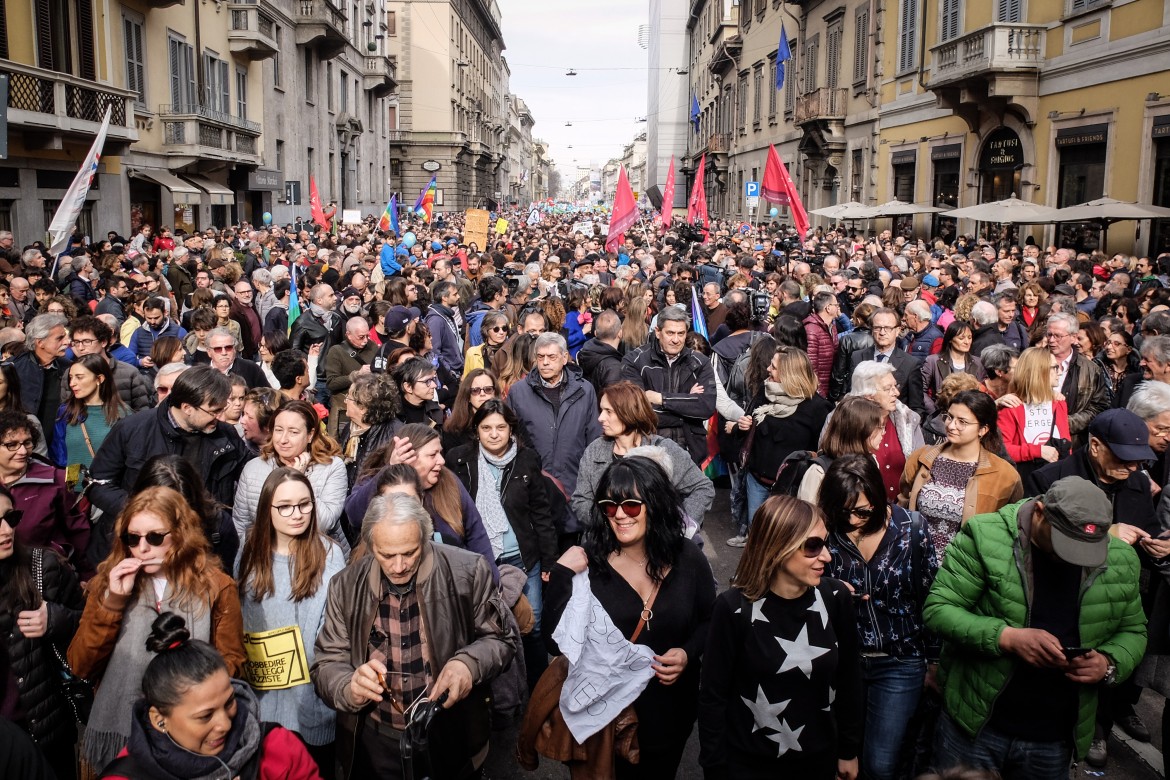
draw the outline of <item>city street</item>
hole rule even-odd
[[[1153,736],[1152,744],[1142,744],[1130,739],[1118,729],[1109,744],[1110,756],[1108,766],[1103,770],[1097,770],[1082,763],[1069,778],[1109,778],[1113,780],[1158,780],[1162,779],[1159,729],[1162,698],[1147,691],[1139,705],[1139,714],[1150,728]],[[709,541],[704,549],[721,590],[727,587],[740,556],[740,550],[726,546],[725,540],[735,534],[727,519],[729,492],[721,488],[717,493],[715,503],[705,522],[704,533]],[[536,772],[526,773],[515,764],[514,751],[517,726],[495,732],[486,768],[487,777],[494,779],[528,777],[543,780],[562,780],[570,775],[564,767],[544,759]],[[698,734],[692,732],[678,777],[684,780],[700,780],[703,775],[698,763]]]

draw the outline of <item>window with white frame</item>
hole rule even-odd
[[[229,67],[227,62],[218,58],[217,54],[209,51],[204,53],[203,58],[204,92],[204,106],[226,115],[230,115]]]

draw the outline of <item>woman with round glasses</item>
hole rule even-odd
[[[493,370],[478,368],[467,373],[462,381],[450,414],[443,425],[442,438],[444,452],[449,452],[457,447],[475,442],[476,436],[472,420],[476,413],[487,401],[500,398],[499,382]]]
[[[934,547],[924,518],[888,501],[877,463],[870,456],[844,455],[828,467],[817,501],[826,519],[831,560],[826,570],[829,575],[845,582],[860,600],[857,618],[861,655],[862,692],[865,722],[861,761],[866,778],[892,780],[898,776],[898,763],[909,724],[917,708],[927,671],[928,647],[921,611],[937,570]]]
[[[270,421],[271,438],[261,449],[261,456],[247,462],[240,475],[233,503],[233,520],[240,539],[246,541],[248,532],[255,519],[256,508],[264,481],[271,472],[282,467],[293,468],[305,474],[312,485],[319,504],[317,518],[323,531],[340,544],[347,556],[350,548],[340,522],[349,485],[345,463],[340,457],[338,444],[325,433],[313,407],[304,401],[288,401],[279,408]]]
[[[592,518],[585,531],[582,545],[569,548],[554,566],[545,595],[544,634],[551,650],[560,652],[551,638],[571,597],[573,576],[588,570],[591,591],[626,640],[634,637],[654,652],[654,676],[632,706],[638,716],[639,764],[631,765],[616,757],[616,778],[674,778],[697,715],[699,667],[716,592],[709,562],[695,544],[683,536],[683,518],[669,479],[658,463],[635,455],[611,464],[598,484]]]
[[[245,665],[245,677],[257,693],[260,720],[279,723],[299,735],[327,779],[332,777],[335,712],[319,699],[307,673],[313,661],[317,633],[324,620],[325,598],[330,580],[346,566],[342,549],[321,533],[317,523],[316,503],[310,482],[301,471],[281,467],[268,475],[260,492],[256,523],[244,544],[239,571],[239,584],[246,646],[257,650]],[[263,650],[263,637],[270,632],[296,637],[294,653],[283,658],[287,675],[272,675]]]
[[[510,332],[508,316],[503,311],[489,311],[480,320],[481,344],[472,347],[466,352],[463,376],[465,381],[473,370],[485,368],[489,369],[493,368],[493,359],[498,351],[502,348]]]
[[[68,660],[74,673],[97,684],[94,703],[83,741],[85,758],[92,767],[104,767],[126,745],[130,734],[132,708],[140,696],[142,676],[151,657],[144,649],[152,624],[160,613],[170,611],[184,617],[192,635],[212,644],[224,657],[230,676],[240,676],[245,661],[240,603],[235,582],[220,568],[207,540],[200,519],[179,493],[167,487],[152,487],[134,495],[116,519],[112,549],[91,584],[77,633],[69,647]]]
[[[33,455],[41,436],[24,412],[4,411],[0,413],[0,483],[13,494],[24,516],[16,533],[24,545],[52,548],[67,559],[84,582],[92,576],[94,569],[86,555],[91,537],[90,523],[79,505],[79,496],[67,486],[65,471]]]
[[[700,689],[699,761],[708,776],[753,780],[782,777],[810,780],[856,780],[862,733],[860,657],[857,622],[851,595],[844,583],[824,576],[831,561],[824,514],[814,505],[789,496],[773,496],[760,507],[752,521],[746,545],[729,590],[718,596],[710,626]]]
[[[925,446],[911,454],[902,475],[898,504],[904,508],[920,512],[926,517],[937,556],[940,560],[962,524],[975,515],[993,512],[1023,497],[1022,480],[1013,465],[995,454],[1001,450],[1002,442],[998,429],[996,404],[987,394],[976,390],[967,390],[954,396],[943,417],[947,439],[941,444]]]
[[[85,599],[75,573],[60,556],[45,548],[31,548],[21,543],[16,534],[22,519],[22,511],[14,509],[14,498],[6,488],[0,486],[0,637],[4,637],[1,648],[10,684],[0,705],[0,718],[15,722],[32,737],[60,780],[67,780],[75,776],[74,746],[77,738],[75,718],[58,682],[59,664],[52,645],[67,647],[76,630]]]

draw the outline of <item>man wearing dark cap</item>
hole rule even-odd
[[[1156,455],[1149,445],[1149,428],[1140,417],[1127,409],[1109,409],[1093,418],[1088,430],[1089,440],[1085,446],[1075,450],[1067,457],[1047,465],[1033,472],[1025,482],[1025,495],[1040,496],[1060,479],[1072,476],[1080,477],[1098,486],[1105,494],[1112,507],[1111,518],[1115,525],[1114,534],[1130,545],[1158,531],[1151,495],[1150,479],[1142,469],[1144,462],[1156,460]]]
[[[387,312],[384,321],[386,335],[371,364],[372,370],[376,373],[387,371],[393,367],[387,364],[388,356],[397,349],[407,348],[410,336],[413,332],[421,314],[419,308],[396,305]]]
[[[976,516],[966,523],[948,548],[923,610],[925,625],[943,640],[939,679],[943,681],[944,710],[936,730],[934,764],[939,771],[962,764],[1000,772],[1004,780],[1067,780],[1072,759],[1085,756],[1093,739],[1099,686],[1109,687],[1128,677],[1142,659],[1146,645],[1145,619],[1139,597],[1139,558],[1130,546],[1110,534],[1112,506],[1100,487],[1077,476],[1056,480],[1041,497],[1004,507],[1000,512]]]

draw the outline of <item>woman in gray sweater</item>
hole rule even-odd
[[[694,463],[687,451],[670,439],[657,435],[657,417],[643,390],[630,382],[622,381],[607,387],[601,397],[599,421],[604,434],[587,447],[581,461],[577,484],[570,505],[584,527],[588,523],[594,503],[596,487],[605,471],[612,462],[626,456],[629,450],[643,446],[658,446],[667,452],[672,468],[668,471],[685,515],[700,527],[714,499],[715,490],[711,481]]]
[[[327,780],[332,777],[336,713],[319,699],[309,677],[317,634],[323,622],[329,580],[346,566],[341,547],[320,532],[314,492],[306,475],[293,468],[279,468],[271,472],[261,488],[255,525],[243,547],[239,576],[246,653],[245,676],[257,694],[262,721],[279,723],[300,736]]]

